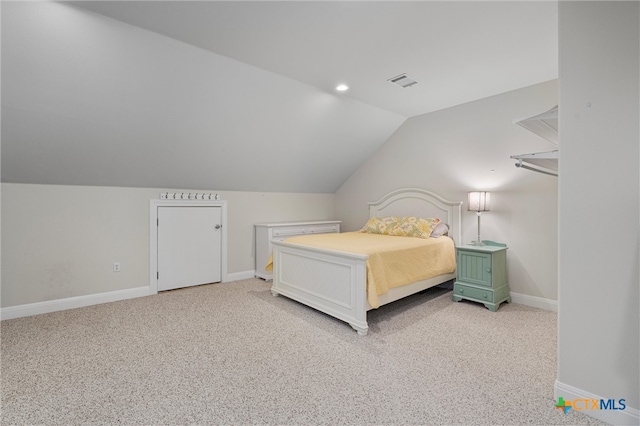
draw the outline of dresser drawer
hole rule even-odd
[[[281,228],[272,230],[272,235],[274,238],[279,237],[285,238],[298,235],[302,235],[306,233],[305,230],[307,229],[304,227],[292,227],[290,228]],[[282,238],[276,238],[280,240]]]
[[[306,230],[307,233],[312,234],[336,233],[340,233],[340,225],[338,224],[332,224],[334,225],[315,226],[311,226],[307,229]]]
[[[340,232],[340,224],[329,224],[327,225],[316,225],[296,226],[277,228],[272,230],[272,235],[274,239],[281,240],[292,236],[313,234],[336,233]]]
[[[481,301],[493,302],[493,291],[489,289],[477,288],[464,285],[460,284],[456,282],[454,285],[454,294],[467,298],[474,299]]]

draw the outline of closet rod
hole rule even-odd
[[[526,165],[522,163],[521,159],[520,162],[515,164],[516,167],[525,169],[540,173],[558,177],[557,176],[559,174],[547,171],[546,171],[532,167]]]

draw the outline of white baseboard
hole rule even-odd
[[[516,293],[511,292],[510,294],[513,303],[516,303],[528,306],[551,311],[557,312],[557,301],[543,298],[539,297]]]
[[[236,281],[253,278],[255,277],[255,270],[250,270],[246,271],[233,273],[228,273],[226,282]]]
[[[151,292],[148,286],[103,293],[67,298],[3,308],[0,308],[0,320],[10,319],[76,308],[139,297],[147,296],[155,293]],[[513,302],[529,306],[557,312],[557,302],[552,300],[515,293],[510,293]],[[236,281],[253,278],[256,275],[254,270],[226,274],[227,278],[226,282]]]
[[[3,308],[0,309],[0,319],[5,320],[71,309],[128,299],[147,296],[151,294],[149,286],[141,287],[102,293],[67,298],[21,305]]]
[[[624,410],[603,410],[599,409],[595,410],[581,410],[580,412],[584,414],[613,425],[640,425],[640,410],[631,407],[627,405]],[[559,397],[563,397],[565,401],[580,399],[596,400],[605,399],[609,399],[560,382],[557,379],[554,386],[554,399],[557,401]]]
[[[102,293],[66,298],[2,308],[0,308],[0,320],[5,320],[77,308],[140,297],[157,294],[151,290],[149,286],[135,288]],[[254,270],[228,274],[225,282],[235,281],[252,278],[256,275]]]

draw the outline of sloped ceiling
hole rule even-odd
[[[557,4],[548,2],[137,2],[2,2],[2,182],[13,182],[256,191],[333,193],[404,122],[405,118],[557,78]],[[388,78],[405,72],[420,83],[405,90],[388,82]],[[350,90],[341,95],[332,90],[340,81],[349,84]]]

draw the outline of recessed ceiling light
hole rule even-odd
[[[344,84],[341,84],[336,87],[337,92],[338,91],[342,91],[340,92],[348,90],[348,86]]]

